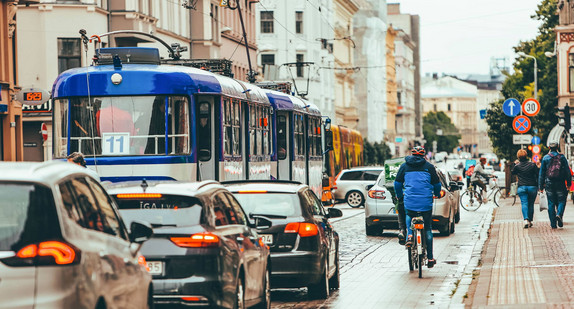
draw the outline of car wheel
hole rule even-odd
[[[334,274],[329,280],[329,285],[331,289],[339,289],[340,285],[340,280],[339,261],[339,252],[338,247],[336,253],[335,264],[336,270]]]
[[[271,307],[271,300],[270,279],[270,271],[271,270],[267,269],[265,274],[264,283],[264,288],[262,300],[256,307],[256,308],[263,309],[270,309]]]
[[[455,215],[455,219],[454,217],[455,221],[453,222],[457,223],[461,222],[460,221],[460,207]]]
[[[244,290],[243,281],[241,277],[239,277],[237,281],[236,291],[235,296],[236,296],[235,300],[234,309],[245,309],[244,294]]]
[[[349,206],[353,208],[357,208],[361,206],[364,202],[364,198],[362,193],[361,192],[354,190],[356,191],[352,191],[348,192],[345,199]]]
[[[327,267],[327,263],[325,260],[325,265],[322,276],[318,282],[312,285],[308,286],[308,291],[309,295],[313,298],[320,299],[327,299],[329,295],[329,283]]]
[[[438,229],[441,236],[449,236],[450,234],[451,227],[450,222],[448,222],[442,226],[441,225]]]
[[[383,231],[383,227],[380,225],[373,225],[369,226],[367,223],[365,227],[366,229],[366,235],[369,236],[379,236],[381,235]]]
[[[451,234],[455,233],[455,223],[454,221],[450,223],[450,232]]]

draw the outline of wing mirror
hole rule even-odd
[[[153,230],[150,224],[146,222],[142,221],[133,221],[130,226],[129,238],[131,242],[130,247],[130,251],[134,257],[136,255],[145,241],[149,240],[153,234]]]
[[[333,218],[342,217],[343,215],[342,211],[340,209],[334,208],[328,208],[328,216],[329,218]]]

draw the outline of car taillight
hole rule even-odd
[[[368,192],[368,196],[373,199],[386,199],[385,191],[383,190],[369,190]]]
[[[69,265],[78,263],[80,259],[80,251],[71,245],[60,241],[46,241],[36,244],[31,244],[24,247],[19,250],[14,257],[4,259],[3,262],[8,265],[12,266],[59,265]]]
[[[287,224],[284,230],[284,233],[297,233],[302,237],[307,237],[314,236],[318,234],[318,229],[316,225],[312,223],[304,222],[292,222]]]
[[[145,268],[147,272],[148,271],[149,273],[150,269],[149,266],[147,264],[145,257],[143,255],[139,255],[138,258],[138,264]]]
[[[199,234],[194,234],[188,237],[171,237],[170,240],[178,246],[181,247],[193,248],[208,247],[215,247],[219,246],[219,238],[217,235],[210,233],[197,233]]]

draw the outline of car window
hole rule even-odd
[[[124,231],[123,227],[117,214],[113,207],[113,203],[111,199],[105,192],[103,188],[94,180],[90,178],[86,178],[87,181],[91,188],[101,213],[104,217],[104,221],[108,224],[109,228],[114,231],[114,234],[119,236],[127,240],[127,236]]]
[[[302,195],[302,200],[306,203],[310,210],[313,215],[324,215],[321,205],[318,205],[315,201],[312,194],[313,194],[311,190],[305,190]]]
[[[117,193],[114,197],[119,208],[124,222],[128,226],[135,220],[140,220],[148,222],[154,227],[169,226],[185,226],[196,225],[205,223],[204,209],[203,205],[199,199],[195,197],[163,194],[136,197],[124,196]]]
[[[212,204],[213,208],[212,209],[213,213],[212,214],[212,219],[214,220],[213,224],[216,226],[222,226],[230,224],[227,216],[225,210],[226,212],[226,200],[221,198],[223,197],[219,194],[215,194],[212,198]]]
[[[114,235],[116,235],[116,231],[112,229],[106,220],[106,216],[100,211],[94,196],[89,186],[84,178],[71,179],[71,184],[76,197],[78,208],[84,219],[83,224],[84,227],[90,229]]]
[[[322,215],[325,215],[326,213],[323,206],[321,201],[315,194],[312,190],[307,190],[308,194],[313,203],[314,206],[312,206],[320,211],[318,212]]]
[[[239,219],[235,209],[232,207],[225,193],[224,192],[220,192],[216,194],[217,201],[218,200],[220,200],[229,224],[244,224],[244,222],[240,222],[240,219]]]
[[[79,209],[73,194],[69,187],[71,184],[67,181],[58,185],[58,186],[64,207],[69,218],[71,219],[79,225],[84,227],[84,222]]]
[[[376,181],[382,170],[368,170],[363,173],[363,180]]]
[[[246,225],[247,224],[247,220],[244,212],[239,203],[234,197],[231,193],[227,193],[223,194],[226,196],[229,201],[230,206],[234,211],[237,218],[238,224]]]
[[[259,193],[250,193],[242,192],[240,193],[234,193],[235,198],[238,200],[244,210],[248,214],[255,214],[275,216],[283,216],[292,217],[301,215],[300,201],[296,193],[281,193],[277,192]]]
[[[443,171],[437,170],[437,174],[441,183],[443,187],[448,188],[448,187],[447,183],[448,184],[444,175],[442,172]]]
[[[362,175],[362,172],[360,171],[350,171],[343,173],[340,178],[340,180],[360,180]]]

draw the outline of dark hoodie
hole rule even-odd
[[[432,210],[433,202],[433,196],[439,196],[441,188],[440,182],[434,166],[430,163],[422,156],[412,155],[405,158],[406,162],[401,165],[397,174],[394,185],[396,194],[399,198],[404,195],[404,201],[405,209],[413,211],[425,211]]]

